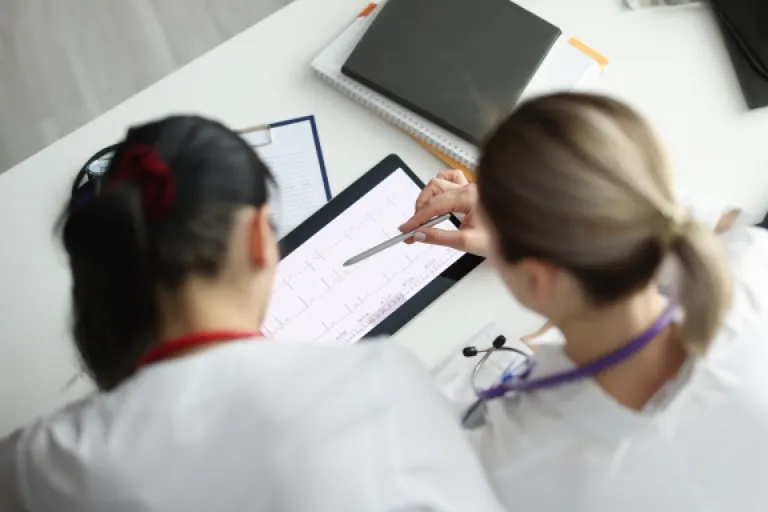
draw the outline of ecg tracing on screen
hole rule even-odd
[[[263,334],[276,339],[294,342],[320,342],[353,343],[359,340],[461,257],[462,253],[452,249],[421,244],[401,245],[389,249],[351,267],[343,267],[343,261],[383,241],[399,234],[397,227],[413,214],[414,204],[421,189],[401,170],[397,170],[280,262],[267,316],[262,326]],[[445,229],[457,229],[447,220],[437,227]]]

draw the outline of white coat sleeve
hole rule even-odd
[[[460,426],[459,420],[433,382],[429,372],[411,353],[395,347],[388,347],[381,354],[382,360],[381,385],[387,390],[389,409],[389,439],[394,442],[390,449],[392,464],[398,476],[396,490],[393,495],[398,497],[394,510],[428,510],[438,512],[487,512],[503,510],[492,489],[478,458]]]
[[[28,512],[28,509],[23,505],[21,495],[19,489],[17,469],[17,448],[21,434],[21,430],[6,438],[0,440],[0,511],[5,512]]]

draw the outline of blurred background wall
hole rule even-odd
[[[190,61],[271,14],[293,0],[0,0],[0,172],[4,171]]]

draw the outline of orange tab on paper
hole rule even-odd
[[[573,37],[569,39],[568,43],[593,59],[599,64],[601,68],[605,68],[609,64],[609,60],[601,54],[595,50],[584,43],[577,39]]]
[[[370,3],[358,16],[359,18],[366,17],[369,15],[376,9],[377,5],[376,3]]]

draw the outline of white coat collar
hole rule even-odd
[[[682,369],[678,378],[664,386],[651,400],[644,411],[638,412],[625,407],[608,394],[592,379],[584,379],[580,381],[531,393],[521,399],[535,402],[561,417],[563,421],[596,436],[618,441],[643,429],[653,428],[660,415],[674,400],[691,377],[695,366],[694,358],[690,358]],[[576,365],[565,355],[563,344],[541,344],[536,353],[537,364],[530,378],[534,379],[574,369]]]

